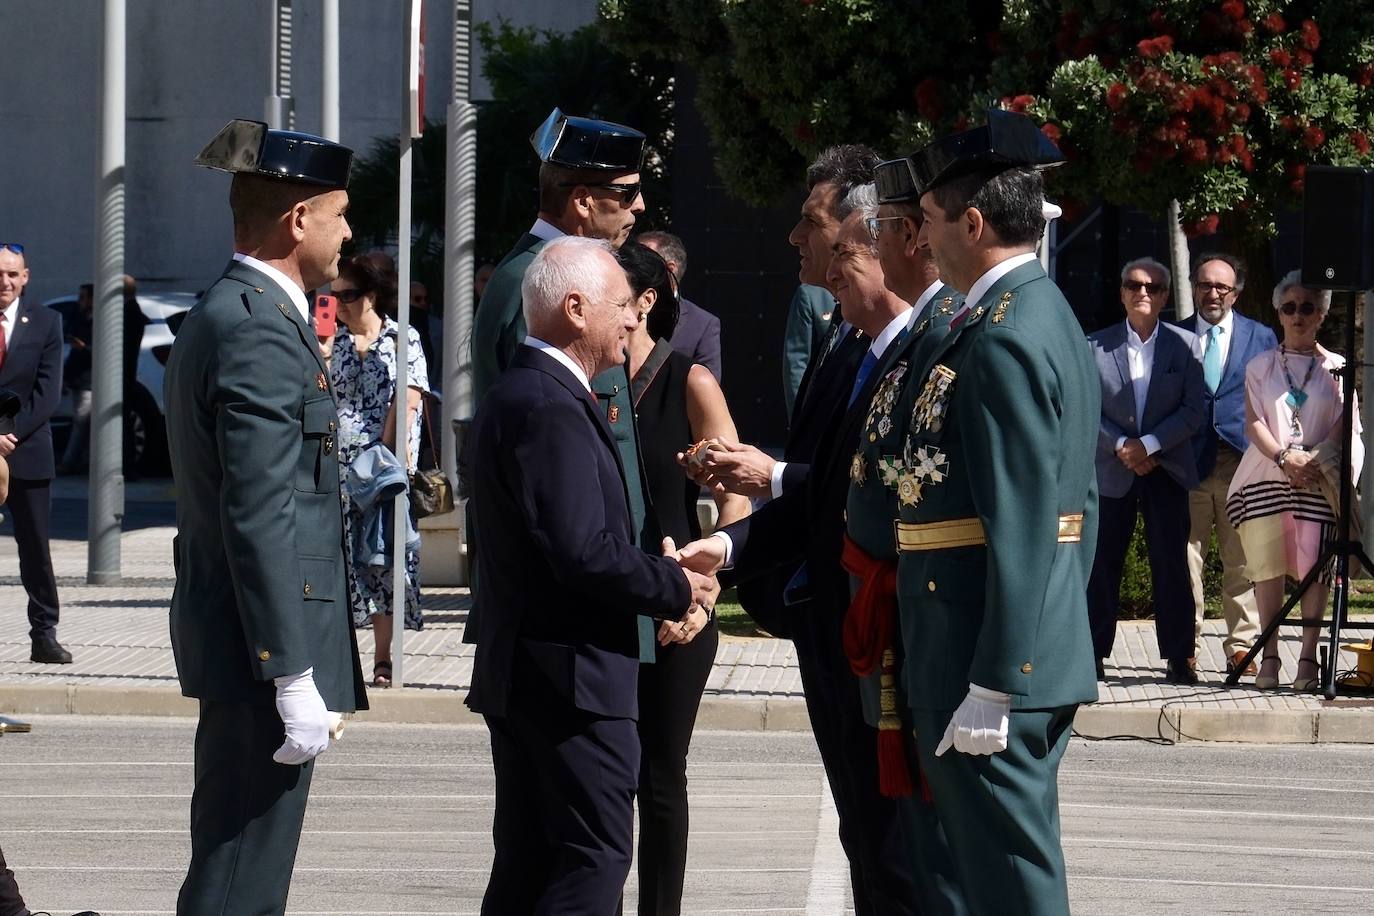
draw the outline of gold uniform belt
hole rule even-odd
[[[979,518],[964,518],[928,523],[915,523],[895,522],[896,541],[899,552],[917,552],[982,545],[986,543],[986,534]],[[1059,515],[1057,541],[1061,543],[1076,543],[1082,539],[1083,514]]]

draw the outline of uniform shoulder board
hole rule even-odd
[[[953,308],[954,298],[948,296],[943,298],[937,311],[941,314],[952,315],[954,310]]]
[[[992,311],[991,320],[993,324],[999,324],[1005,319],[1008,309],[1015,299],[1014,291],[1006,290],[993,307]]]

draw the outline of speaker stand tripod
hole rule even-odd
[[[1322,692],[1327,701],[1336,696],[1336,672],[1341,630],[1346,625],[1349,593],[1349,558],[1354,556],[1371,572],[1374,568],[1361,543],[1349,537],[1354,499],[1351,469],[1351,448],[1354,414],[1355,375],[1364,365],[1355,359],[1354,310],[1352,306],[1345,324],[1345,350],[1347,361],[1344,367],[1334,373],[1341,377],[1343,398],[1339,468],[1340,478],[1336,534],[1322,549],[1317,560],[1275,618],[1265,627],[1243,660],[1235,666],[1224,682],[1228,686],[1237,686],[1240,678],[1252,660],[1257,659],[1280,625],[1303,627],[1329,627],[1327,659],[1320,669]],[[1332,559],[1335,563],[1332,587],[1332,610],[1330,619],[1288,622],[1287,618]]]

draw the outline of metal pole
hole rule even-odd
[[[126,14],[125,0],[105,0],[102,76],[102,123],[100,163],[97,178],[97,239],[94,263],[95,289],[92,353],[92,405],[90,419],[90,477],[88,507],[88,583],[112,584],[121,580],[121,524],[124,513],[123,442],[123,325]]]
[[[294,105],[291,94],[292,34],[292,17],[291,0],[272,0],[272,52],[270,56],[269,93],[265,101],[264,121],[273,129],[294,129]]]
[[[340,140],[339,77],[339,0],[322,0],[322,134],[325,138],[336,142]]]
[[[446,209],[443,341],[443,422],[439,424],[443,470],[450,481],[457,481],[457,444],[453,421],[473,416],[471,353],[469,345],[475,304],[473,298],[476,161],[477,144],[476,109],[470,100],[471,36],[471,0],[454,0],[452,97],[447,109]],[[460,583],[469,581],[467,544],[460,562]],[[459,531],[464,531],[466,506],[460,503]]]

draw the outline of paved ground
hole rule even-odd
[[[0,524],[0,712],[90,712],[140,714],[187,714],[193,710],[178,694],[165,617],[173,583],[170,556],[173,517],[167,481],[130,483],[122,555],[125,580],[120,586],[100,587],[85,585],[86,557],[84,479],[65,478],[55,488],[53,557],[64,603],[60,636],[77,658],[71,667],[30,664],[23,594],[7,523]],[[1081,734],[1245,741],[1316,742],[1374,742],[1374,699],[1342,696],[1330,704],[1314,694],[1223,688],[1220,622],[1209,621],[1199,665],[1205,683],[1188,689],[1162,683],[1163,664],[1155,650],[1152,623],[1124,623],[1097,704],[1083,708],[1076,723]],[[408,690],[374,691],[374,720],[442,723],[473,721],[461,701],[471,677],[472,647],[461,642],[469,597],[462,589],[429,589],[425,591],[426,629],[408,636],[403,674]],[[796,657],[789,641],[724,637],[708,684],[700,722],[702,728],[803,729],[807,727]],[[1291,676],[1296,667],[1297,634],[1292,630],[1281,639],[1285,671]],[[365,629],[359,634],[365,667],[370,667],[372,635]],[[1348,640],[1369,639],[1374,630],[1350,629]]]
[[[1064,839],[1074,913],[1102,916],[1157,914],[1347,913],[1361,911],[1371,890],[1365,839],[1370,828],[1367,748],[1334,745],[1308,748],[1193,744],[1181,746],[1073,741],[1061,772]],[[61,914],[92,906],[107,916],[170,913],[186,862],[193,723],[183,718],[36,717],[34,734],[0,736],[0,839],[31,906]],[[292,914],[475,914],[489,868],[492,782],[485,732],[480,727],[358,724],[321,759],[298,861],[290,910]],[[685,912],[694,914],[798,914],[828,916],[851,912],[831,805],[813,745],[806,734],[704,731],[696,735],[690,765],[693,818]],[[633,914],[638,882],[630,875],[625,911]]]

